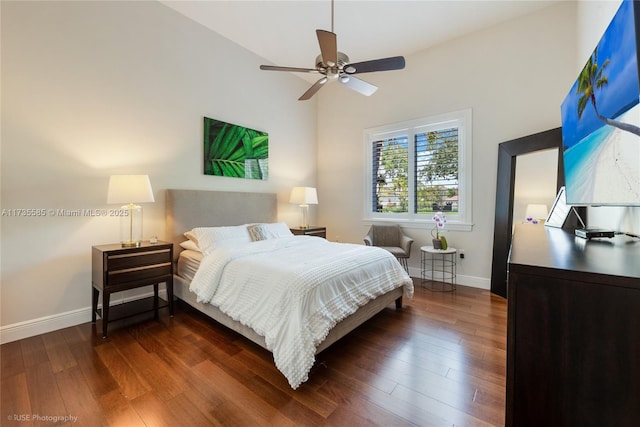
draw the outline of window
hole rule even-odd
[[[431,223],[434,212],[442,211],[447,215],[448,229],[471,230],[471,109],[457,112],[374,128],[365,130],[367,174],[366,178],[365,220],[392,220],[398,222]]]

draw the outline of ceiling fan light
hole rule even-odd
[[[326,76],[321,79],[319,81],[320,84],[325,84],[328,80],[328,79]]]
[[[349,81],[350,77],[347,75],[342,75],[340,78],[341,83],[346,83]]]
[[[346,72],[352,74],[356,72],[357,70],[352,66],[348,66],[343,70]]]

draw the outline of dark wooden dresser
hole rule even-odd
[[[514,233],[509,261],[508,286],[508,312],[506,426],[640,426],[640,240],[619,234],[616,238],[584,240],[574,236],[573,231],[528,224],[517,225]]]

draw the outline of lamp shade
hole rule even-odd
[[[528,219],[528,217],[540,220],[546,219],[548,214],[547,206],[544,204],[528,204],[527,206],[525,215]]]
[[[315,188],[309,187],[293,187],[290,198],[290,203],[295,204],[301,205],[318,204],[317,193]]]
[[[109,183],[107,201],[108,204],[138,203],[155,202],[152,189],[148,175],[111,175]]]

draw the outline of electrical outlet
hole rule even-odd
[[[465,254],[464,250],[460,249],[462,250],[459,250],[459,255],[460,259],[465,259]]]

